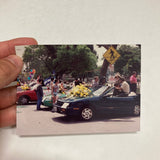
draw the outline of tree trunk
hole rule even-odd
[[[103,64],[100,71],[100,78],[99,76],[100,80],[100,84],[103,84],[104,79],[106,79],[106,75],[109,64],[109,62],[105,59],[104,58]]]
[[[100,72],[100,78],[99,76],[100,79],[99,83],[101,86],[104,82],[105,84],[107,70],[109,65],[109,62],[105,59],[104,59]],[[118,45],[98,45],[99,47],[103,47],[102,46],[108,50],[110,46],[113,46],[116,50],[117,46]]]

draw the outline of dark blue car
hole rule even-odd
[[[62,100],[58,100],[56,104],[57,112],[63,114],[70,116],[78,116],[82,119],[85,120],[89,120],[93,119],[96,115],[104,114],[109,115],[107,114],[117,113],[122,115],[127,114],[131,114],[135,116],[139,116],[140,114],[140,95],[137,95],[125,97],[117,97],[113,96],[113,93],[114,87],[111,88],[107,86],[103,86],[97,90],[93,92],[93,96],[92,97],[82,98],[74,98],[76,97],[71,98],[67,98]]]

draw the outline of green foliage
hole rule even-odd
[[[140,73],[141,59],[141,52],[140,48],[136,46],[126,45],[121,45],[117,50],[120,55],[121,55],[119,59],[116,61],[115,66],[115,72],[120,72],[122,74],[126,75],[130,75],[132,71],[137,71],[137,73]]]
[[[54,69],[55,73],[56,71],[57,76],[61,77],[64,74],[72,74],[73,77],[82,77],[86,71],[90,70],[94,70],[96,67],[97,58],[95,54],[91,50],[88,46],[84,45],[39,45],[35,46],[31,46],[27,47],[23,56],[23,60],[29,71],[31,69],[36,69],[36,75],[34,76],[40,75],[44,78],[46,78],[52,75]]]
[[[73,46],[75,45],[68,45],[70,46],[62,45],[64,46],[60,46],[59,50],[57,50],[57,58],[53,60],[54,67],[56,71],[60,76],[65,73],[65,74],[69,74],[69,73],[74,77],[83,77],[84,73],[85,72],[90,70],[94,70],[96,67],[97,58],[93,52],[91,52],[90,48],[89,48],[85,45],[79,45]]]
[[[52,68],[53,68],[52,60],[51,57],[53,57],[49,54],[52,54],[48,51],[47,46],[39,45],[40,46],[36,45],[38,46],[32,46],[26,47],[26,48],[25,52],[23,56],[23,60],[26,65],[28,70],[32,69],[36,69],[36,75],[34,76],[41,75],[45,78],[51,75],[53,70]]]

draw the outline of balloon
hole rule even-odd
[[[33,72],[34,75],[36,72],[36,70],[34,68],[32,72]]]
[[[28,76],[28,80],[31,80],[30,76],[29,78]]]

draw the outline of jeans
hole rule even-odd
[[[38,97],[37,104],[37,110],[40,110],[41,109],[40,106],[42,102],[42,97]]]

